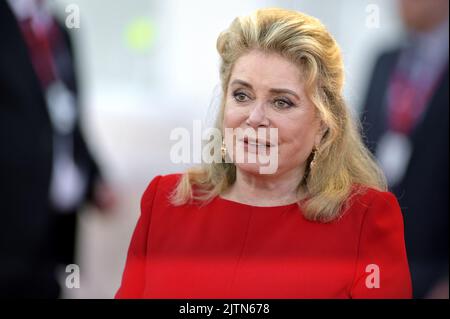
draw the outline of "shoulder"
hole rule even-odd
[[[398,215],[397,216],[401,215],[401,210],[397,199],[395,195],[388,191],[384,191],[369,187],[354,185],[347,202],[347,206],[348,211],[359,215],[359,217],[364,218],[369,214],[372,214],[381,218]]]
[[[148,197],[153,196],[157,193],[169,193],[175,188],[179,181],[182,175],[181,173],[173,173],[175,174],[159,175],[155,176],[149,183],[142,197]]]
[[[383,237],[387,240],[391,240],[397,242],[403,242],[404,222],[403,214],[396,197],[393,193],[366,187],[357,187],[350,198],[347,208],[342,216],[342,220],[344,220],[358,230],[360,238],[379,238]]]
[[[142,196],[141,205],[147,205],[148,203],[152,203],[156,200],[160,200],[168,197],[172,192],[175,188],[179,181],[182,176],[182,173],[173,173],[175,174],[159,175],[155,176],[149,183],[144,192]]]
[[[360,192],[355,194],[349,212],[349,219],[356,223],[360,238],[360,244],[369,242],[375,244],[381,238],[388,242],[403,243],[404,225],[403,214],[395,195],[388,191],[383,191],[372,188],[365,188],[365,193]]]
[[[396,196],[389,191],[385,191],[379,190],[375,188],[358,185],[354,185],[351,192],[349,199],[354,201],[357,200],[360,204],[365,205],[369,205],[380,202],[391,203],[397,202]]]
[[[381,68],[380,72],[381,71],[386,70],[386,68],[391,68],[392,66],[397,60],[400,54],[401,50],[401,48],[392,48],[388,50],[383,52],[377,57],[376,62],[375,64],[378,69]]]

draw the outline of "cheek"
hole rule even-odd
[[[243,111],[236,108],[237,107],[229,106],[225,106],[224,116],[224,120],[223,125],[224,123],[224,128],[235,128],[240,127],[242,123],[246,120],[246,116]]]
[[[282,152],[280,155],[289,158],[298,158],[301,160],[306,160],[314,144],[315,139],[316,125],[315,125],[309,121],[300,121],[289,123],[285,123],[285,125],[281,126],[280,125],[279,134],[280,141],[283,147],[281,148]]]

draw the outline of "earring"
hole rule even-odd
[[[318,150],[317,146],[314,146],[313,151],[313,158],[310,163],[310,170],[314,169],[314,168],[316,164],[316,162]]]
[[[222,158],[222,162],[225,162],[226,160],[226,154],[227,152],[225,142],[226,141],[222,140],[221,152]]]

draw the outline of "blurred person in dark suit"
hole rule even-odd
[[[72,46],[67,30],[56,22],[44,6],[44,2],[38,0],[0,1],[0,37],[3,41],[0,56],[0,190],[1,197],[0,224],[0,297],[57,298],[60,293],[57,277],[57,268],[74,262],[76,224],[76,213],[86,200],[91,200],[101,208],[109,208],[114,200],[111,190],[101,177],[100,171],[83,138],[79,122],[78,93]]]
[[[405,237],[413,284],[414,298],[448,298],[448,224],[449,204],[448,200],[449,184],[449,125],[448,64],[449,30],[448,18],[449,4],[448,0],[399,0],[399,9],[408,35],[404,45],[391,51],[381,54],[376,62],[363,108],[362,121],[366,142],[379,161],[386,174],[390,188],[397,196],[405,216]]]

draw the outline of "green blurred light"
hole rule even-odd
[[[141,52],[145,52],[149,50],[153,45],[155,41],[156,30],[155,26],[149,18],[137,18],[129,23],[126,29],[126,41],[127,45],[131,50]]]

